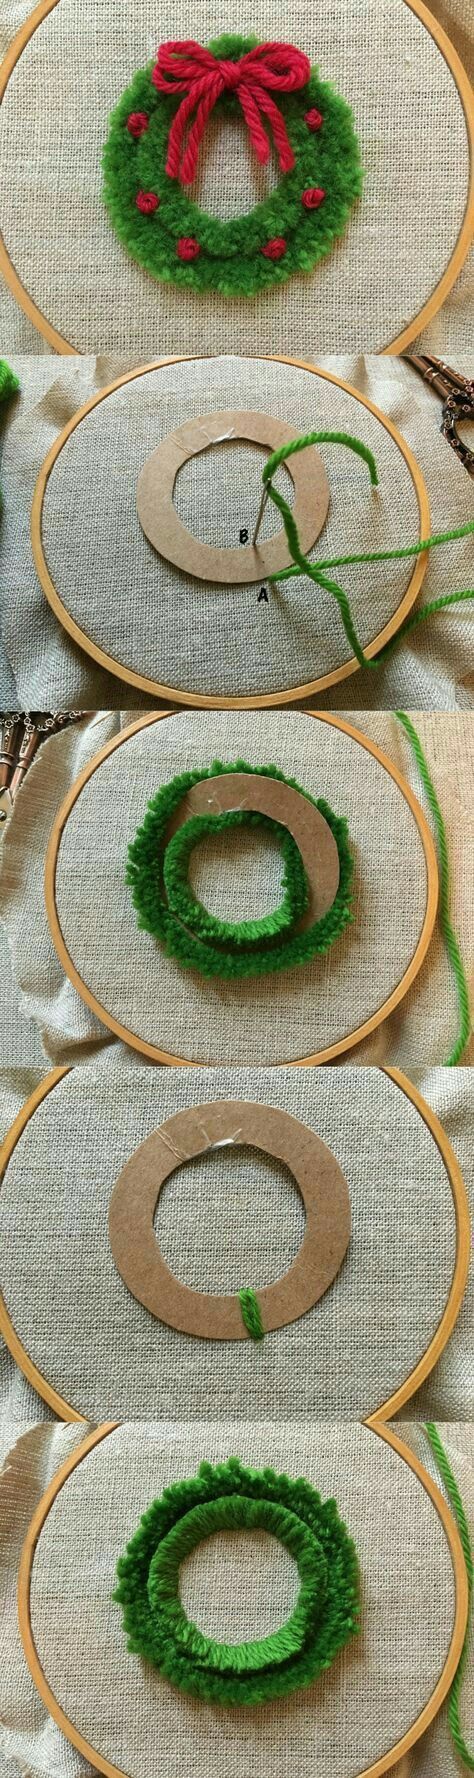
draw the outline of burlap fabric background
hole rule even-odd
[[[128,1772],[139,1770],[140,1748],[172,1777],[192,1761],[205,1773],[274,1770],[276,1753],[283,1770],[304,1773],[313,1769],[317,1734],[318,1768],[323,1774],[355,1774],[411,1722],[430,1693],[445,1656],[452,1619],[453,1591],[451,1564],[444,1533],[429,1498],[402,1459],[361,1426],[312,1428],[299,1432],[295,1446],[294,1428],[266,1423],[259,1430],[235,1425],[126,1427],[115,1433],[76,1469],[53,1507],[38,1543],[33,1573],[32,1620],[35,1637],[52,1685],[77,1724]],[[145,1506],[169,1479],[193,1471],[202,1454],[214,1460],[237,1448],[246,1461],[265,1462],[309,1476],[324,1494],[334,1493],[357,1541],[361,1564],[365,1618],[361,1639],[341,1656],[327,1677],[295,1699],[253,1712],[212,1713],[185,1700],[127,1654],[117,1609],[110,1602],[110,1576],[116,1557]],[[10,1534],[5,1579],[8,1660],[4,1668],[6,1773],[17,1772],[19,1738],[33,1778],[44,1771],[41,1725],[47,1720],[24,1669],[12,1608],[13,1529],[19,1545],[37,1493],[71,1447],[71,1430],[41,1428],[21,1440],[8,1458],[0,1504]],[[283,1557],[272,1556],[271,1578],[259,1538],[251,1568],[236,1546],[230,1559],[236,1580],[232,1603],[234,1634],[246,1635],[258,1616],[273,1623],[288,1608],[290,1575]],[[191,1560],[184,1580],[186,1605],[221,1636],[229,1622],[229,1588],[222,1585],[221,1538]],[[429,1737],[436,1756],[430,1769],[433,1778],[455,1772],[442,1713]],[[49,1722],[49,1777],[87,1769],[82,1761],[64,1766],[65,1743]],[[470,1477],[469,1438],[454,1427],[449,1452]],[[421,1748],[396,1770],[399,1777],[420,1770]],[[426,1457],[426,1442],[417,1428],[416,1437]]]
[[[81,404],[134,363],[111,358],[62,360],[18,357],[11,360],[20,377],[21,392],[2,414],[2,485],[5,503],[0,528],[0,585],[3,589],[0,654],[0,707],[54,707],[66,703],[90,709],[147,703],[145,698],[99,667],[69,639],[47,604],[33,569],[29,525],[30,506],[38,471],[54,439]],[[180,591],[166,635],[160,625],[160,650],[166,648],[169,670],[184,684],[184,670],[196,687],[196,647],[200,636],[201,689],[209,693],[221,678],[225,662],[228,684],[242,693],[250,677],[255,686],[257,643],[259,688],[306,681],[314,663],[314,635],[317,622],[317,653],[344,656],[345,641],[332,597],[288,583],[272,601],[272,609],[257,601],[258,586],[228,595],[221,589],[208,593],[201,582],[191,600],[182,596],[188,581],[176,574],[173,583]],[[471,705],[474,670],[472,610],[462,605],[417,628],[385,667],[363,670],[317,698],[320,708],[400,707],[451,708]],[[472,485],[464,469],[439,432],[440,404],[409,366],[397,360],[345,356],[322,360],[322,365],[355,385],[394,421],[415,453],[427,485],[434,533],[466,522],[472,515]],[[387,527],[403,545],[418,535],[416,503],[408,473],[380,426],[375,434],[387,486],[374,497],[370,492],[367,471],[345,451],[327,447],[326,455],[332,490],[331,530],[358,549],[360,514],[373,521],[367,547],[375,547],[374,515],[392,503],[391,474],[396,463],[396,483],[407,497],[406,522],[392,513]],[[134,595],[125,610],[119,576],[111,583],[104,617],[104,578],[98,580],[95,563],[105,548],[102,531],[82,506],[84,524],[70,539],[74,509],[59,502],[53,547],[63,551],[63,572],[75,580],[89,627],[111,628],[121,610],[126,622],[129,659],[135,630],[139,633],[140,606]],[[399,564],[391,576],[368,568],[340,571],[360,623],[396,604],[392,589],[409,583],[407,565]],[[472,543],[469,538],[431,553],[418,602],[470,586]],[[309,388],[311,425],[323,399],[333,417],[331,385],[281,367],[257,365],[260,391],[269,378],[273,384],[272,402],[281,407],[279,390],[282,377]],[[170,584],[171,573],[146,545],[132,512],[129,516],[132,535],[139,543],[142,567],[154,572],[147,591],[154,597],[155,576]],[[352,404],[345,415],[356,432],[377,427],[362,407]],[[357,535],[345,501],[352,485],[359,490]],[[219,379],[220,366],[193,366],[192,377]],[[191,366],[160,373],[166,385],[191,374]],[[281,623],[283,610],[299,613],[298,626]],[[87,471],[92,514],[97,512],[97,492]],[[194,500],[193,523],[207,523],[207,516]],[[114,493],[115,483],[106,485],[103,468],[101,503]],[[240,472],[254,459],[236,448]],[[262,465],[258,454],[252,479],[252,499]],[[261,639],[271,626],[272,647],[265,652]],[[279,677],[272,665],[279,636]],[[242,629],[234,618],[245,608],[247,615]],[[187,621],[190,641],[187,662],[184,654]],[[473,370],[472,357],[463,361],[466,375]],[[97,479],[97,440],[95,434],[94,474]],[[163,675],[166,662],[160,653],[157,663]],[[207,459],[215,475],[216,452]],[[235,497],[226,500],[235,519]],[[108,402],[95,413],[107,418]],[[74,438],[86,439],[86,424]],[[291,646],[291,673],[285,657]],[[133,563],[128,534],[127,559]],[[323,531],[321,554],[327,553]],[[110,558],[111,528],[107,519]]]
[[[3,1294],[17,1333],[44,1377],[87,1419],[214,1417],[231,1402],[237,1418],[352,1418],[375,1411],[406,1378],[434,1335],[448,1296],[456,1255],[456,1214],[448,1174],[434,1140],[418,1112],[396,1084],[374,1069],[280,1070],[104,1070],[100,1067],[76,1070],[56,1086],[34,1113],[12,1156],[0,1190],[0,1235]],[[253,1341],[215,1342],[180,1334],[152,1317],[128,1290],[115,1267],[108,1236],[108,1206],[117,1175],[140,1143],[170,1115],[219,1097],[280,1106],[319,1135],[335,1155],[348,1182],[353,1226],[348,1253],[330,1289],[304,1316],[268,1336],[257,1350]],[[257,1288],[279,1279],[296,1257],[306,1227],[303,1202],[287,1168],[255,1150],[224,1147],[176,1169],[160,1196],[154,1225],[163,1255],[175,1276],[196,1291],[234,1293],[246,1282]],[[474,1411],[472,1392],[465,1412]]]
[[[63,937],[78,972],[102,1006],[132,1034],[178,1057],[204,1062],[283,1062],[324,1049],[352,1033],[384,1003],[399,983],[414,954],[423,925],[427,895],[427,871],[422,842],[411,810],[385,769],[351,737],[300,712],[185,712],[141,729],[101,764],[71,811],[61,839],[56,868],[56,905]],[[153,792],[193,766],[242,758],[256,765],[272,762],[348,818],[354,859],[354,923],[324,957],[306,967],[256,979],[224,982],[179,969],[148,934],[140,933],[125,876],[127,851]],[[195,893],[208,909],[232,921],[268,912],[280,901],[281,851],[274,838],[239,831],[235,845],[225,834],[194,851],[189,876]],[[394,910],[393,882],[401,884]]]
[[[95,0],[63,0],[27,46],[9,82],[2,114],[2,147],[6,176],[1,218],[6,245],[20,278],[49,321],[77,350],[136,348],[147,355],[159,339],[163,350],[226,350],[230,331],[238,350],[250,351],[257,336],[262,350],[312,351],[315,302],[320,349],[335,350],[341,343],[341,289],[344,303],[344,338],[351,347],[380,350],[402,331],[435,289],[451,257],[465,212],[468,178],[466,123],[454,79],[428,31],[401,0],[392,0],[381,15],[378,0],[347,0],[337,12],[327,3],[312,27],[304,0],[294,0],[285,35],[305,49],[353,105],[366,175],[364,194],[341,241],[308,281],[300,277],[252,302],[202,297],[151,281],[119,246],[102,205],[100,159],[109,113],[133,74],[157,49],[157,21],[151,0],[137,0],[131,20],[126,3],[104,10],[98,24]],[[223,217],[249,210],[267,187],[256,171],[244,127],[233,131],[233,155],[225,160],[220,131],[210,123],[195,193],[200,204]],[[258,31],[262,39],[282,36],[279,0],[261,0],[257,21],[251,3],[229,6],[224,20],[214,0],[201,0],[190,12],[183,0],[165,2],[160,11],[159,38],[198,36],[204,42],[226,29]],[[9,2],[4,27],[5,46],[32,6]],[[24,344],[24,327],[11,312],[5,342],[10,348]],[[77,78],[77,39],[81,40],[81,79]],[[25,191],[29,224],[25,228]]]
[[[119,719],[107,712],[88,719],[48,742],[28,773],[3,842],[1,886],[2,914],[9,936],[14,971],[24,1012],[38,1024],[49,1061],[69,1063],[89,1057],[105,1044],[111,1051],[118,1046],[67,981],[54,951],[46,920],[43,881],[45,851],[53,819],[69,787],[88,760],[119,730]],[[392,1064],[420,1073],[440,1064],[450,1051],[457,1026],[457,1009],[452,977],[438,932],[434,933],[425,964],[411,990],[393,1016],[357,1048],[351,1059]],[[472,824],[466,797],[473,751],[470,718],[452,714],[443,718],[424,716],[417,719],[446,821],[452,873],[452,913],[468,967],[472,948],[471,865]],[[407,743],[394,717],[380,713],[366,716],[358,725],[399,765],[418,795],[420,788]],[[155,727],[163,734],[167,728],[190,724],[189,712]],[[350,928],[333,952],[334,958],[353,942],[355,928]],[[300,717],[267,713],[273,724],[307,720]],[[387,911],[398,917],[398,906],[391,884]],[[253,722],[254,713],[239,713],[238,721]],[[193,722],[208,723],[207,716],[193,715]],[[282,1018],[280,1034],[287,1040],[288,1032]],[[262,1065],[265,1054],[257,1053],[256,1062]],[[200,734],[200,759],[205,738]]]

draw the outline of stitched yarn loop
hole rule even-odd
[[[136,1532],[117,1564],[118,1585],[113,1597],[122,1607],[129,1652],[143,1656],[172,1683],[187,1694],[220,1705],[253,1705],[287,1695],[312,1683],[328,1667],[359,1627],[358,1568],[355,1547],[332,1499],[325,1502],[305,1478],[292,1479],[269,1468],[261,1470],[246,1468],[236,1456],[215,1466],[203,1461],[197,1476],[169,1485],[143,1516]],[[206,1636],[186,1616],[179,1593],[180,1566],[201,1541],[217,1532],[263,1530],[278,1540],[297,1563],[300,1585],[295,1607],[286,1622],[272,1634],[239,1643],[225,1643]]]
[[[329,82],[322,82],[302,50],[285,43],[260,43],[256,37],[227,33],[204,47],[192,40],[161,45],[156,62],[137,72],[112,114],[103,156],[104,200],[118,237],[139,264],[154,277],[200,291],[215,289],[223,296],[250,296],[299,272],[310,273],[345,229],[350,211],[362,188],[362,170],[351,110]],[[273,143],[278,159],[281,178],[273,190],[246,214],[225,221],[210,215],[187,194],[206,152],[206,127],[212,111],[220,120],[222,131],[221,154],[229,161],[234,152],[236,118],[244,116],[253,151],[261,165],[268,161]],[[160,202],[147,212],[137,205],[137,193],[154,193]],[[182,252],[182,242],[194,243],[194,253]],[[306,193],[318,193],[318,201],[306,202]]]
[[[335,815],[323,799],[317,800],[274,766],[254,767],[240,760],[231,765],[216,761],[209,767],[181,774],[159,790],[149,803],[143,823],[129,847],[126,877],[138,917],[138,925],[159,940],[168,956],[173,956],[182,967],[195,969],[205,977],[240,978],[267,974],[307,963],[328,950],[351,919],[353,860],[349,849],[346,818]],[[317,809],[333,833],[339,855],[339,882],[335,898],[326,913],[299,931],[299,923],[308,905],[308,883],[299,848],[289,831],[276,819],[245,808],[205,816],[193,815],[167,839],[169,823],[193,784],[228,773],[245,773],[275,779],[293,788]],[[193,846],[215,835],[240,827],[260,828],[278,838],[283,855],[282,900],[277,910],[259,920],[230,922],[213,915],[194,896],[186,875]]]
[[[428,1438],[455,1517],[463,1550],[468,1586],[468,1613],[465,1636],[457,1669],[450,1690],[448,1708],[448,1721],[454,1745],[459,1756],[469,1770],[474,1772],[474,1755],[468,1747],[461,1728],[460,1715],[460,1698],[469,1645],[471,1629],[472,1595],[474,1576],[474,1567],[468,1521],[459,1490],[437,1427],[434,1423],[425,1423],[425,1431]]]

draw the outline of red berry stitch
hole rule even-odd
[[[316,132],[321,128],[323,120],[322,115],[317,108],[313,108],[309,112],[305,114],[305,121],[308,127],[312,132]]]
[[[148,128],[149,124],[149,116],[143,112],[135,112],[130,114],[127,120],[127,128],[130,134],[136,139],[142,136]]]
[[[287,246],[286,240],[282,237],[275,237],[268,242],[261,250],[262,254],[266,257],[272,260],[278,260],[283,257],[286,252]]]
[[[160,200],[154,192],[147,192],[140,190],[137,195],[136,200],[136,205],[140,212],[146,215],[152,214],[159,206]]]
[[[199,255],[201,251],[200,245],[196,239],[192,237],[181,237],[177,243],[177,255],[184,261],[190,261],[196,259]]]
[[[307,188],[302,194],[301,201],[304,207],[308,209],[317,209],[324,200],[326,194],[323,188]]]

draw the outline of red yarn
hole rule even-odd
[[[323,120],[322,115],[318,109],[314,108],[305,114],[305,121],[309,129],[314,132],[318,131],[321,128]]]
[[[263,164],[269,160],[270,144],[260,113],[267,119],[272,131],[282,173],[293,170],[295,159],[283,117],[271,94],[272,89],[282,93],[295,91],[307,84],[312,68],[307,57],[291,45],[272,42],[261,44],[237,61],[219,60],[208,50],[193,40],[174,40],[160,46],[157,62],[152,72],[152,80],[158,91],[171,95],[181,92],[186,94],[170,126],[166,172],[184,184],[192,183],[196,175],[199,149],[208,118],[219,98],[226,91],[234,91],[240,103],[258,161]],[[187,127],[194,112],[194,119],[187,135]]]
[[[137,140],[148,129],[149,123],[149,116],[143,112],[135,112],[130,114],[127,120],[127,128],[130,134]]]
[[[319,207],[323,201],[326,195],[325,190],[321,188],[307,188],[302,194],[301,201],[304,206],[309,209],[315,209]]]
[[[154,192],[147,192],[140,190],[137,195],[136,200],[136,207],[145,215],[151,214],[159,207],[160,199]]]
[[[287,246],[286,240],[282,237],[275,237],[268,242],[261,250],[262,254],[272,260],[277,260],[284,256]]]
[[[200,245],[196,239],[192,237],[181,237],[177,243],[177,254],[182,260],[189,261],[196,259],[199,255],[201,251]]]

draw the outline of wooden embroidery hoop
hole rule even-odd
[[[81,406],[57,436],[41,467],[35,486],[31,510],[31,538],[33,558],[40,585],[57,619],[75,643],[99,665],[138,690],[196,708],[249,708],[278,706],[305,698],[339,683],[360,669],[355,657],[316,679],[281,691],[244,697],[220,697],[185,691],[162,683],[130,669],[95,643],[71,616],[57,590],[49,571],[42,540],[42,514],[47,485],[57,459],[73,432],[95,407],[118,389],[153,371],[164,369],[171,364],[203,362],[195,355],[159,359],[125,374],[97,393]],[[409,446],[394,424],[372,401],[343,379],[306,361],[273,354],[267,362],[275,362],[306,371],[343,390],[373,415],[395,442],[408,468],[415,490],[419,514],[419,541],[425,540],[430,534],[431,526],[429,501],[423,475]],[[411,610],[420,590],[428,564],[428,551],[416,558],[408,586],[396,611],[382,629],[364,649],[370,660],[392,639]]]
[[[445,1532],[452,1561],[455,1590],[455,1604],[452,1637],[445,1664],[431,1696],[418,1717],[394,1748],[360,1773],[358,1778],[379,1778],[404,1757],[433,1721],[447,1696],[460,1659],[468,1618],[468,1584],[464,1557],[457,1527],[443,1495],[420,1461],[389,1426],[367,1419],[365,1428],[395,1451],[417,1478],[432,1502]],[[79,1463],[99,1444],[117,1429],[117,1423],[108,1421],[91,1432],[61,1466],[36,1508],[23,1546],[18,1575],[18,1619],[24,1654],[34,1683],[50,1715],[67,1738],[86,1760],[108,1778],[129,1778],[128,1774],[97,1752],[66,1715],[49,1685],[35,1644],[31,1619],[31,1583],[36,1546],[49,1513],[62,1488]]]
[[[103,762],[129,739],[143,729],[161,721],[179,719],[179,712],[165,711],[139,718],[97,752],[76,779],[59,810],[52,827],[45,861],[45,902],[52,940],[62,967],[83,1000],[105,1026],[133,1048],[155,1061],[172,1065],[200,1066],[191,1059],[171,1053],[133,1033],[103,1006],[80,976],[63,937],[56,901],[56,872],[61,838],[69,816],[83,788]],[[414,953],[401,980],[380,1008],[349,1035],[317,1052],[287,1061],[285,1057],[278,1059],[289,1066],[319,1064],[347,1051],[378,1027],[403,999],[417,976],[428,950],[436,921],[439,888],[437,859],[433,838],[420,805],[400,771],[374,743],[358,729],[341,718],[312,710],[303,712],[304,717],[333,727],[357,742],[377,760],[400,789],[413,814],[423,845],[427,876],[427,897],[424,921]]]
[[[444,1129],[436,1114],[424,1100],[416,1088],[400,1070],[386,1067],[379,1071],[396,1085],[414,1107],[432,1136],[446,1169],[453,1197],[456,1222],[456,1254],[450,1290],[437,1328],[427,1348],[405,1381],[368,1419],[368,1424],[375,1425],[389,1420],[402,1409],[430,1374],[441,1355],[454,1329],[461,1306],[468,1277],[470,1254],[470,1216],[465,1186],[461,1170]],[[16,1363],[29,1382],[52,1410],[65,1422],[87,1424],[86,1418],[51,1385],[35,1364],[16,1332],[4,1299],[0,1294],[0,1331]],[[0,1148],[0,1185],[17,1144],[39,1105],[72,1070],[63,1066],[54,1068],[34,1091],[22,1108]]]
[[[422,0],[403,0],[429,33],[440,51],[453,77],[462,105],[467,127],[471,166],[471,174],[465,215],[451,259],[435,289],[417,314],[384,350],[386,355],[399,355],[435,317],[449,294],[464,265],[471,243],[474,224],[474,102],[470,81],[457,52],[443,28]],[[76,355],[76,349],[48,321],[33,300],[18,276],[4,243],[0,239],[0,269],[12,294],[29,319],[56,353]],[[37,30],[58,4],[60,0],[41,0],[12,41],[0,69],[0,103],[13,72],[24,50]]]

